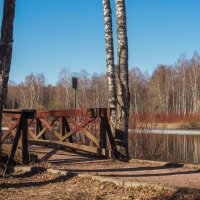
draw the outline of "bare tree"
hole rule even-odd
[[[128,121],[129,117],[130,97],[128,83],[128,44],[126,26],[126,19],[125,0],[116,0],[117,29],[118,47],[118,57],[117,74],[116,72],[114,62],[113,34],[112,31],[112,15],[110,3],[110,0],[103,0],[104,17],[105,31],[106,49],[107,57],[107,69],[108,91],[108,98],[109,106],[111,109],[111,126],[115,140],[116,149],[114,152],[114,156],[117,158],[124,157],[128,157]],[[115,77],[117,79],[115,84]],[[117,77],[114,76],[116,73]]]
[[[116,137],[117,151],[120,155],[118,156],[128,157],[128,126],[129,116],[130,98],[128,80],[128,41],[127,36],[126,21],[126,17],[125,0],[116,0],[116,5],[117,25],[118,53],[118,57],[117,82],[117,114],[116,133]]]
[[[191,85],[192,97],[192,101],[191,99],[192,105],[191,112],[192,114],[196,114],[198,111],[198,81],[200,73],[200,57],[197,53],[196,51],[193,56],[191,61],[191,65],[189,73],[189,77]]]
[[[72,100],[71,95],[72,97],[71,84],[71,74],[69,70],[65,68],[62,68],[59,74],[56,90],[56,95],[53,97],[54,101],[57,105],[57,109],[68,109],[72,107]]]
[[[11,62],[12,54],[13,34],[13,29],[15,10],[15,0],[4,0],[4,4],[3,15],[1,30],[0,49],[0,139],[2,134],[1,130],[2,122],[2,114],[3,106],[5,103],[5,101],[7,93],[7,87],[9,76]]]
[[[147,75],[141,72],[139,68],[132,68],[129,72],[129,88],[131,96],[130,109],[130,114],[136,115],[135,116],[135,117],[139,115],[139,114],[143,114],[147,112],[147,93],[148,79]]]
[[[115,135],[116,121],[116,93],[115,74],[114,55],[113,39],[112,22],[112,13],[110,4],[110,0],[103,0],[104,20],[105,33],[106,51],[107,70],[107,74],[108,94],[108,105],[110,109],[111,113],[111,127],[113,134],[114,135]]]

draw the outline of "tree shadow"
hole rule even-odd
[[[58,149],[54,149],[44,155],[40,160],[40,162],[44,162],[48,160],[50,158],[56,153],[57,153]]]
[[[184,165],[180,164],[177,164],[169,163],[168,164],[161,166],[155,166],[139,167],[131,167],[115,168],[111,168],[95,169],[76,169],[73,171],[80,172],[126,172],[143,171],[151,171],[156,170],[171,169],[180,168]]]
[[[41,173],[47,170],[43,167],[32,167],[31,171],[29,171],[27,172],[14,175],[12,175],[12,177],[19,178],[28,178]]]
[[[13,188],[17,189],[22,188],[33,187],[37,187],[44,186],[50,184],[58,183],[59,182],[63,182],[70,179],[71,178],[75,176],[76,175],[70,175],[66,176],[60,175],[59,177],[52,179],[43,181],[35,182],[29,182],[13,183],[0,183],[0,189],[4,189]]]
[[[67,166],[67,165],[78,164],[94,163],[95,162],[100,161],[99,159],[93,160],[95,159],[88,158],[84,158],[78,157],[80,158],[76,158],[60,159],[52,159],[45,162],[48,163],[53,164],[58,166],[59,165],[63,165],[63,164]]]
[[[53,164],[53,163],[57,164],[61,162],[64,164],[70,164],[82,162],[95,161],[102,161],[107,159],[103,156],[99,156],[91,154],[88,155],[87,153],[80,151],[74,151],[73,149],[65,148],[59,148],[52,145],[45,146],[45,148],[42,144],[41,146],[37,145],[29,145],[31,146],[30,151],[31,153],[38,154],[42,154],[42,157],[37,160],[40,162],[45,162],[49,163],[49,162]],[[67,158],[65,159],[64,157],[66,154]],[[61,159],[57,158],[61,155]],[[56,155],[56,157],[53,156]],[[68,158],[69,156],[70,158],[70,159]],[[51,160],[48,159],[52,158],[51,159]]]
[[[124,177],[124,178],[128,177],[132,178],[131,177],[135,178],[144,177],[150,177],[165,176],[181,175],[195,174],[200,173],[200,172],[199,168],[198,170],[185,171],[173,172],[162,173],[146,174],[109,174],[103,175],[101,176],[114,177]]]

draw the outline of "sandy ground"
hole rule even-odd
[[[121,162],[112,160],[96,158],[97,157],[89,157],[71,152],[69,152],[36,146],[32,146],[32,152],[37,151],[41,161],[49,165],[49,167],[59,169],[69,170],[74,172],[87,174],[104,176],[129,180],[166,185],[174,187],[180,187],[200,189],[200,166],[196,166],[195,168],[189,167],[184,167],[181,165],[170,165],[165,163],[141,162],[143,161],[137,162],[136,161],[130,162]]]
[[[199,166],[193,167],[184,167],[180,165],[167,165],[163,163],[144,162],[142,161],[122,162],[94,157],[90,157],[80,154],[36,146],[33,146],[29,149],[33,152],[37,152],[41,162],[37,165],[49,168],[60,169],[79,173],[109,177],[116,179],[132,180],[134,181],[152,183],[169,186],[169,187],[142,186],[127,188],[120,187],[111,182],[102,182],[86,177],[79,177],[75,175],[62,176],[62,175],[48,173],[42,170],[30,173],[15,173],[11,174],[6,177],[2,177],[2,172],[0,169],[0,199],[4,200],[7,199],[35,199],[39,200],[46,199],[75,199],[79,200],[84,199],[117,199],[145,199],[154,200],[158,199],[162,200],[169,199],[200,199],[200,170]]]
[[[39,200],[48,199],[67,199],[71,200],[75,199],[79,200],[86,199],[100,200],[101,199],[111,199],[115,200],[122,199],[147,199],[151,200],[162,199],[200,199],[200,195],[197,191],[160,189],[156,189],[152,187],[145,187],[125,188],[119,187],[112,183],[108,182],[101,182],[93,180],[90,178],[83,178],[75,176],[62,176],[48,173],[44,172],[38,172],[34,173],[16,174],[9,175],[9,177],[4,178],[0,177],[0,199],[4,200],[7,199],[11,200],[22,199],[35,199]]]

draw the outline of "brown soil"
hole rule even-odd
[[[137,161],[127,162],[122,162],[97,158],[98,157],[90,157],[72,152],[69,152],[36,146],[30,147],[30,151],[35,152],[39,155],[39,159],[43,162],[38,165],[48,168],[60,169],[79,173],[109,177],[115,179],[131,180],[137,182],[145,182],[150,184],[165,185],[168,187],[142,186],[129,188],[125,188],[117,186],[113,183],[109,182],[101,182],[87,178],[75,176],[64,176],[48,173],[43,171],[31,173],[19,174],[12,174],[5,178],[0,174],[0,199],[65,199],[115,199],[149,199],[153,200],[158,199],[200,199],[200,167],[198,166],[185,167],[181,165],[170,165],[165,163]]]
[[[82,178],[75,176],[63,176],[42,172],[38,173],[30,174],[31,173],[19,174],[13,174],[6,178],[0,177],[0,199],[4,200],[7,199],[35,199],[39,200],[48,199],[67,199],[71,200],[75,199],[79,200],[84,199],[117,199],[153,199],[151,200],[160,199],[200,199],[200,196],[197,191],[161,189],[156,189],[153,187],[145,187],[125,188],[119,187],[112,183],[108,182],[101,182],[93,180],[90,178]]]
[[[106,159],[102,159],[95,157],[89,157],[71,152],[69,152],[36,146],[32,146],[32,152],[38,152],[39,157],[48,168],[52,168],[59,169],[81,173],[93,175],[97,175],[120,179],[130,180],[132,181],[152,183],[165,185],[173,187],[179,187],[200,189],[200,166],[193,167],[185,167],[181,165],[170,165],[165,163],[151,162],[135,162],[137,161],[129,162],[122,162]]]

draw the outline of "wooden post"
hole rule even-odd
[[[28,164],[29,159],[28,150],[28,113],[24,112],[22,112],[22,131],[21,129],[22,133],[22,164]]]
[[[20,116],[15,127],[12,127],[12,130],[10,130],[9,134],[8,134],[3,138],[6,138],[13,130],[14,132],[14,128],[17,127],[17,128],[13,143],[11,147],[11,151],[9,152],[9,156],[6,167],[5,172],[6,173],[8,172],[8,168],[11,163],[11,162],[15,160],[16,151],[21,151],[20,162],[23,164],[28,164],[29,160],[28,143],[28,127],[30,122],[27,120],[30,119],[31,121],[31,122],[35,119],[35,115],[36,111],[34,110],[4,110],[4,113],[6,113],[10,114],[11,117],[16,115]],[[20,137],[21,137],[21,141],[20,142]]]
[[[22,120],[23,122],[22,117],[21,115],[19,122],[18,128],[17,129],[16,134],[14,138],[13,144],[12,146],[10,155],[8,159],[7,164],[5,171],[6,174],[8,171],[8,167],[14,159],[16,151],[20,137],[22,128]]]
[[[100,147],[105,149],[107,147],[106,134],[106,130],[105,117],[101,117],[100,128]]]

